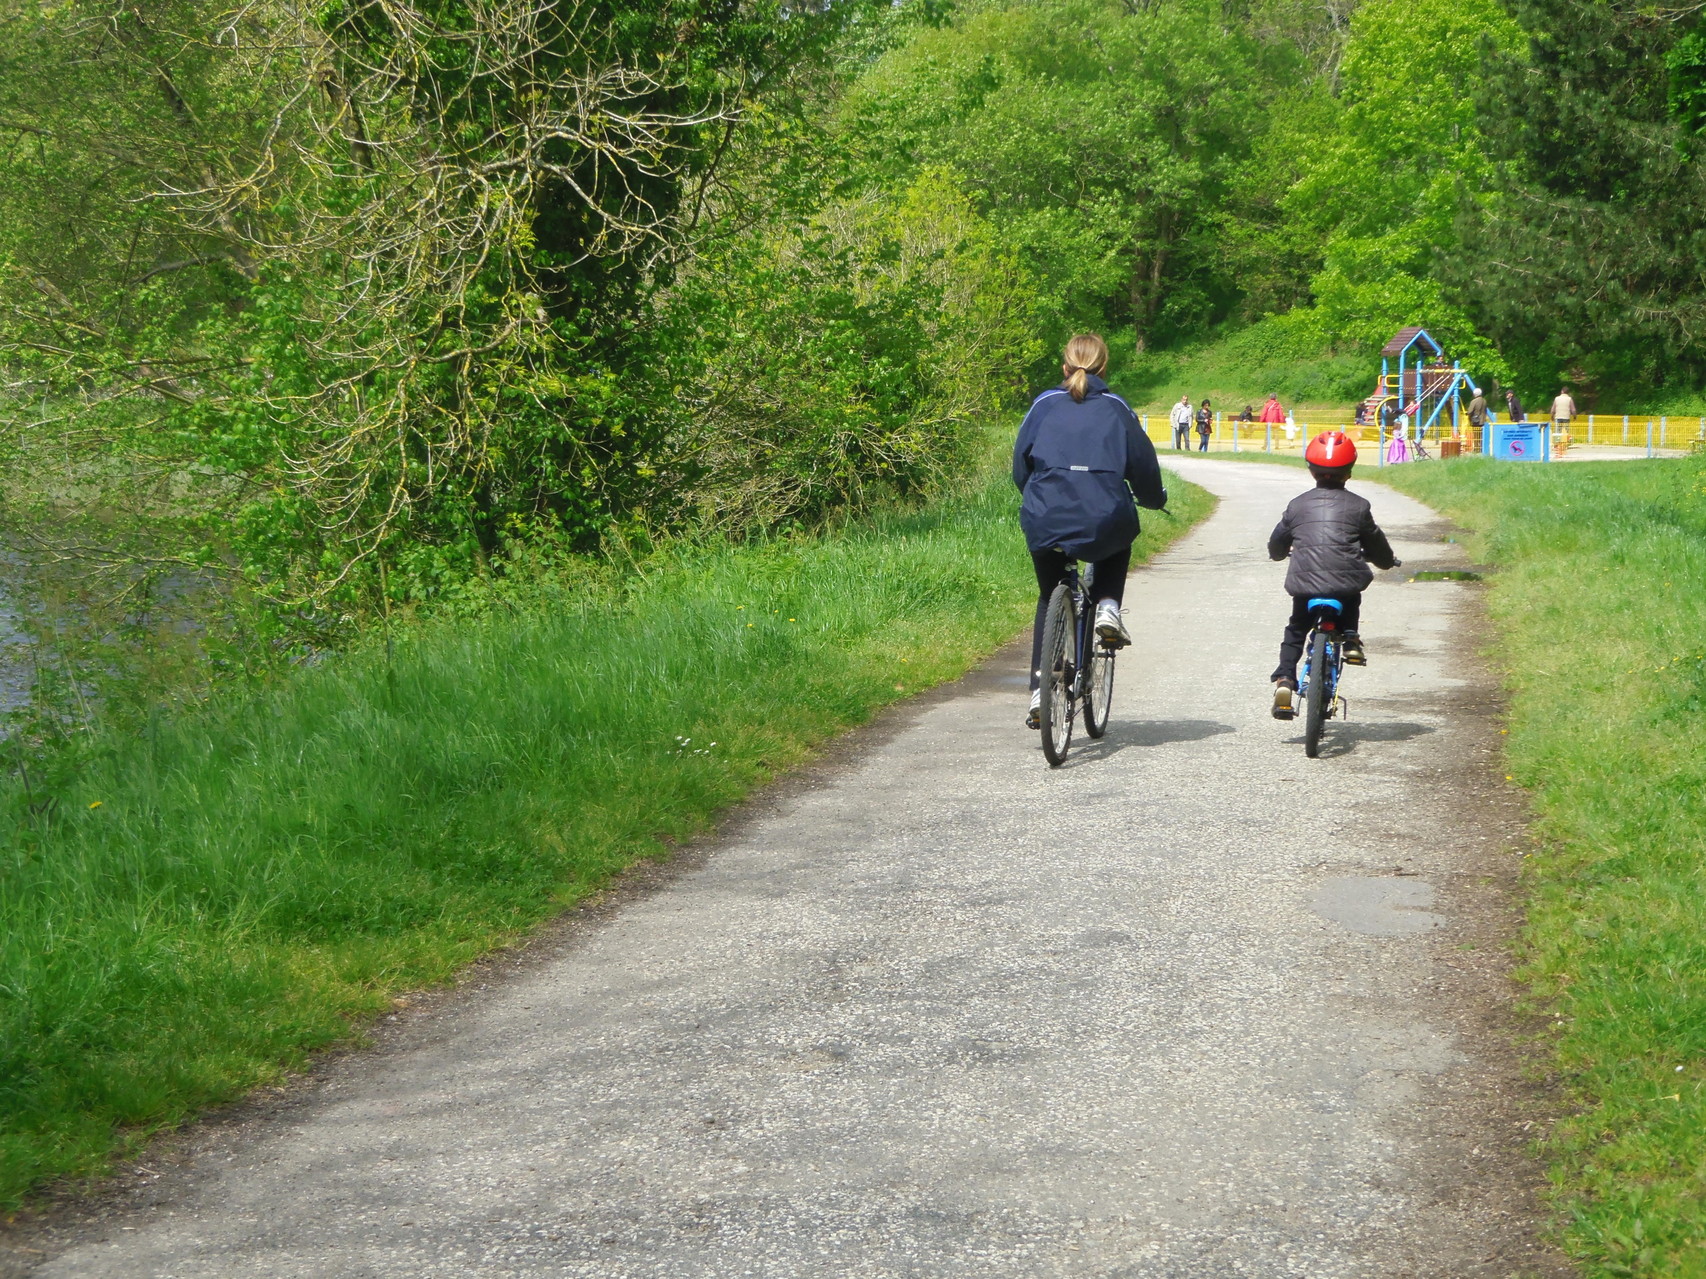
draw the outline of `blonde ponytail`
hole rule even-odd
[[[1105,341],[1098,334],[1080,334],[1071,338],[1065,348],[1062,370],[1065,379],[1062,385],[1076,402],[1082,402],[1087,392],[1087,378],[1091,375],[1100,376],[1106,369],[1109,356]]]

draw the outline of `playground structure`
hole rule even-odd
[[[1381,351],[1381,371],[1374,393],[1363,401],[1358,417],[1365,427],[1375,426],[1379,443],[1378,464],[1383,465],[1428,456],[1424,440],[1430,431],[1458,438],[1465,422],[1462,393],[1473,390],[1473,383],[1459,362],[1448,360],[1443,347],[1420,325],[1400,329]]]
[[[1449,360],[1441,344],[1420,325],[1401,328],[1381,350],[1381,368],[1374,392],[1351,409],[1302,410],[1279,424],[1239,419],[1216,411],[1208,444],[1233,452],[1300,452],[1311,436],[1324,429],[1344,429],[1364,443],[1377,443],[1377,466],[1429,457],[1427,438],[1432,433],[1442,457],[1470,451],[1505,460],[1552,461],[1575,443],[1621,450],[1624,455],[1643,448],[1648,458],[1684,451],[1706,452],[1706,415],[1684,417],[1599,414],[1577,415],[1571,434],[1554,439],[1549,415],[1512,423],[1489,404],[1485,431],[1469,423],[1467,399],[1478,385],[1459,361]],[[1143,430],[1158,444],[1169,443],[1169,405],[1139,415]]]
[[[1572,445],[1611,449],[1623,456],[1644,453],[1648,458],[1679,455],[1686,452],[1706,452],[1706,415],[1641,415],[1588,413],[1576,419]],[[1284,423],[1272,427],[1262,422],[1240,422],[1231,414],[1216,413],[1211,438],[1213,452],[1301,453],[1310,438],[1323,430],[1342,429],[1372,448],[1378,436],[1378,426],[1354,420],[1362,402],[1353,408],[1299,409],[1289,431]],[[1138,414],[1143,430],[1159,448],[1166,449],[1170,441],[1167,404],[1151,406]],[[1530,430],[1549,429],[1548,422],[1500,423],[1489,409],[1489,435],[1496,439],[1521,427]],[[1459,420],[1466,451],[1483,451],[1483,437],[1467,425],[1465,412]],[[1552,457],[1558,457],[1558,441],[1553,441]]]

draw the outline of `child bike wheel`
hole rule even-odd
[[[1330,675],[1327,634],[1318,630],[1311,637],[1309,660],[1310,675],[1305,708],[1305,750],[1308,758],[1317,758],[1328,707]]]
[[[1105,735],[1109,718],[1114,677],[1115,651],[1104,643],[1096,642],[1092,649],[1086,683],[1084,711],[1084,726],[1090,737],[1099,739]]]
[[[1045,617],[1042,647],[1040,725],[1043,751],[1051,767],[1059,767],[1064,761],[1070,746],[1076,697],[1075,644],[1076,618],[1070,591],[1065,585],[1055,587]]]

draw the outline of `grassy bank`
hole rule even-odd
[[[1479,553],[1498,568],[1489,596],[1510,694],[1509,773],[1533,793],[1544,843],[1529,865],[1529,918],[1523,944],[1524,970],[1543,1006],[1556,1009],[1556,1062],[1581,1108],[1547,1143],[1569,1245],[1592,1275],[1706,1275],[1706,470],[1695,460],[1523,467],[1475,460],[1389,469],[1381,477],[1473,529]]]
[[[1312,359],[1254,360],[1235,340],[1197,344],[1175,350],[1142,353],[1117,377],[1115,389],[1126,395],[1135,406],[1152,408],[1177,402],[1181,395],[1188,395],[1194,405],[1206,396],[1224,413],[1236,414],[1246,404],[1259,411],[1268,393],[1277,393],[1287,408],[1302,413],[1315,409],[1346,410],[1369,392],[1379,371],[1378,353],[1367,356],[1322,354]]]
[[[654,855],[830,736],[912,692],[958,675],[1024,625],[1035,595],[1008,482],[832,537],[692,554],[655,568],[625,598],[471,624],[422,626],[400,637],[389,665],[380,651],[308,668],[262,698],[228,703],[105,745],[49,820],[17,826],[0,855],[0,1202],[12,1203],[48,1177],[92,1172],[129,1141],[275,1076],[388,1005],[392,993],[443,981],[468,960],[513,938],[638,858]],[[1210,510],[1207,494],[1174,482],[1176,518],[1150,517],[1138,554],[1152,553]]]

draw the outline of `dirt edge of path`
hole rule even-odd
[[[1458,798],[1463,823],[1452,839],[1460,867],[1455,876],[1429,871],[1453,926],[1433,943],[1434,986],[1418,996],[1428,1018],[1453,1030],[1460,1042],[1473,1047],[1473,1060],[1425,1083],[1429,1113],[1450,1113],[1456,1122],[1447,1130],[1420,1133],[1409,1163],[1430,1168],[1428,1209],[1481,1220],[1500,1247],[1483,1260],[1484,1272],[1516,1279],[1568,1279],[1581,1273],[1558,1245],[1558,1224],[1548,1202],[1548,1181],[1536,1147],[1562,1115],[1563,1096],[1552,1070],[1549,1018],[1528,1006],[1515,974],[1517,942],[1525,923],[1523,864],[1536,846],[1527,796],[1505,779],[1502,729],[1507,701],[1492,662],[1494,635],[1479,583],[1440,584],[1465,593],[1453,659],[1465,684],[1448,698],[1470,735],[1471,747],[1455,760],[1444,760],[1429,782]],[[1435,529],[1440,540],[1462,534],[1443,518]],[[1406,589],[1435,589],[1433,583],[1413,583]]]

